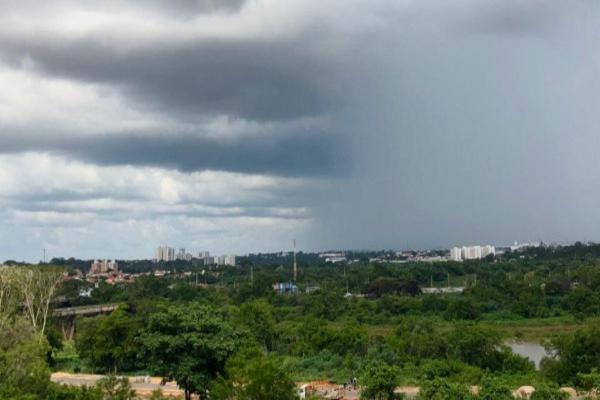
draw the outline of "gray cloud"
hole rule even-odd
[[[21,65],[25,60],[41,73],[63,78],[117,86],[134,101],[135,106],[189,118],[201,115],[229,115],[258,121],[290,119],[330,112],[334,105],[335,93],[332,89],[333,69],[326,61],[302,48],[301,43],[291,42],[255,40],[204,40],[187,43],[167,43],[141,47],[125,52],[115,47],[107,46],[102,38],[85,38],[70,40],[62,38],[0,38],[0,58],[14,66]]]
[[[19,112],[13,121],[0,121],[0,153],[24,156],[33,153],[51,154],[61,160],[80,161],[87,166],[130,166],[136,171],[148,166],[173,173],[144,183],[160,194],[154,198],[142,190],[85,190],[86,181],[72,180],[85,188],[71,192],[61,186],[38,195],[17,190],[9,203],[31,230],[46,223],[60,227],[62,214],[76,214],[68,223],[79,227],[93,224],[100,231],[118,225],[124,232],[101,244],[74,243],[67,229],[54,246],[61,249],[112,248],[130,255],[121,242],[150,251],[155,241],[184,242],[198,236],[199,247],[219,246],[239,252],[284,249],[292,236],[300,239],[303,248],[425,247],[519,240],[600,239],[600,216],[596,209],[600,171],[596,159],[600,81],[597,76],[600,6],[589,0],[561,1],[475,0],[416,2],[387,0],[290,3],[288,16],[272,2],[171,2],[152,0],[147,13],[142,2],[130,3],[129,16],[135,8],[165,29],[138,36],[117,25],[113,31],[74,29],[39,30],[26,25],[1,31],[0,61],[32,77],[58,78],[82,87],[91,84],[122,97],[123,107],[160,120],[159,127],[106,134],[77,132],[78,123],[69,128],[22,123]],[[272,182],[227,195],[244,181],[234,180],[216,190],[181,191],[180,187],[196,182],[177,175],[192,177],[196,171],[231,171],[248,176],[299,178],[300,185],[283,188]],[[200,136],[207,120],[220,118],[254,124],[251,133]],[[196,34],[198,16],[243,16],[228,28]],[[313,118],[328,122],[303,128],[271,128]],[[10,231],[10,218],[4,212],[0,233]],[[267,13],[277,8],[279,14],[246,14],[254,6]],[[118,7],[118,1],[105,6],[90,2],[91,10]],[[213,187],[228,177],[221,176],[207,185]],[[82,3],[56,2],[76,8]],[[91,230],[87,239],[101,236]],[[39,230],[26,237],[40,238]],[[135,180],[133,172],[125,183]]]
[[[125,10],[134,10],[143,15],[143,12],[148,12],[161,13],[166,16],[190,19],[203,14],[219,12],[237,12],[246,2],[246,0],[132,0],[125,3],[118,0],[107,0],[103,1],[94,1],[86,2],[84,8],[89,11],[99,11],[109,13],[117,14]],[[0,7],[10,7],[12,11],[18,11],[28,13],[33,15],[38,10],[59,10],[63,12],[70,10],[76,10],[81,8],[82,4],[75,0],[60,0],[49,3],[41,4],[34,0],[22,0],[17,3],[7,0],[0,0]]]
[[[53,136],[39,137],[27,135],[15,135],[0,137],[0,153],[45,152],[62,155],[99,165],[118,165],[151,166],[175,169],[185,172],[211,170],[280,176],[295,176],[330,177],[348,175],[347,162],[339,151],[341,147],[334,137],[325,133],[310,133],[279,136],[273,135],[225,140],[219,140],[183,134],[144,134],[114,133],[105,135],[73,136],[69,137]]]
[[[202,13],[220,11],[228,11],[230,12],[238,10],[243,6],[246,0],[138,0],[133,3],[138,3],[140,7],[155,7],[162,11],[184,17],[190,18]],[[107,2],[117,10],[122,6],[122,2],[117,1]]]

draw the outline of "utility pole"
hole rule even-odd
[[[43,260],[45,264],[47,263],[46,252],[45,246],[43,249]]]
[[[447,274],[448,288],[450,287],[450,276],[449,271]]]
[[[295,283],[297,279],[297,268],[296,249],[296,239],[293,239],[293,279]]]
[[[251,272],[250,276],[251,280],[251,284],[253,287],[253,265],[250,266],[251,270],[250,272]]]
[[[346,266],[344,263],[344,277],[346,281],[346,293],[349,293],[349,286],[348,279],[346,273]]]

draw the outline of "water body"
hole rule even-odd
[[[525,357],[534,362],[536,369],[539,369],[542,358],[549,355],[545,348],[541,344],[537,342],[508,342],[504,343],[511,348],[514,353],[519,355]]]

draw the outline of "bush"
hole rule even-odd
[[[470,400],[474,398],[466,386],[461,384],[453,383],[443,379],[436,378],[436,379],[424,383],[421,387],[418,399],[421,400]]]
[[[476,399],[483,400],[514,400],[513,394],[509,388],[503,385],[499,381],[492,379],[484,379],[480,387],[479,393]]]
[[[531,395],[530,400],[565,400],[569,398],[569,396],[567,393],[561,392],[558,386],[546,385],[537,385],[535,392]]]
[[[361,400],[392,400],[402,398],[401,396],[396,394],[395,391],[398,381],[398,370],[394,367],[384,363],[378,362],[380,363],[373,363],[364,368],[360,377],[361,393]]]

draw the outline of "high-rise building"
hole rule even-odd
[[[176,256],[176,259],[179,260],[185,260],[186,258],[186,252],[185,248],[180,248]]]
[[[479,246],[463,246],[461,250],[461,255],[462,259],[467,260],[476,259],[481,258],[481,247]]]
[[[450,251],[450,259],[454,261],[461,261],[462,259],[461,253],[461,249],[458,247],[453,247]]]
[[[488,256],[489,255],[495,255],[495,247],[490,245],[484,245],[482,249],[482,258],[484,258]]]
[[[236,256],[234,255],[228,255],[224,256],[224,265],[229,266],[235,266],[236,264]]]
[[[116,260],[94,260],[91,265],[90,274],[106,274],[110,272],[118,272],[118,264]]]
[[[162,261],[174,261],[175,259],[175,249],[171,247],[167,246],[159,246],[156,251],[155,256],[155,261],[159,262]]]
[[[224,266],[235,266],[236,264],[236,256],[234,255],[225,255],[221,256],[215,257],[215,261],[217,265]]]
[[[455,261],[466,260],[480,259],[485,257],[489,255],[495,255],[495,247],[490,245],[481,246],[477,245],[478,246],[464,246],[461,248],[455,247],[450,250],[450,259]]]

